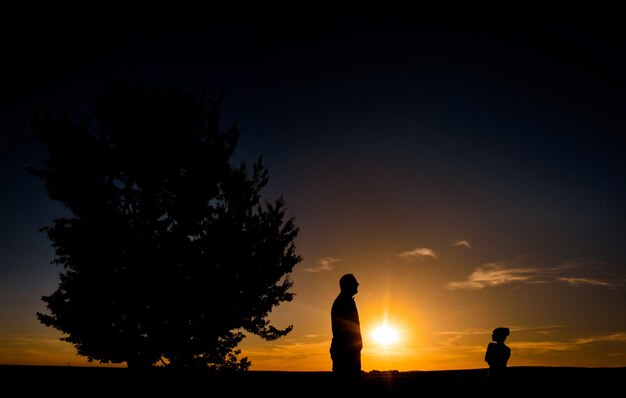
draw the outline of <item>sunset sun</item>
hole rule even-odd
[[[387,324],[382,324],[374,329],[371,334],[371,336],[375,342],[381,345],[385,346],[389,346],[394,344],[398,342],[400,338],[400,334],[397,328]]]

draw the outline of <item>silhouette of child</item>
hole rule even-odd
[[[503,327],[498,327],[492,331],[492,341],[488,344],[485,356],[485,360],[489,366],[488,375],[489,382],[500,383],[504,381],[506,367],[511,354],[511,350],[505,343],[506,338],[510,333],[510,329]]]

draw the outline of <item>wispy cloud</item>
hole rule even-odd
[[[528,283],[537,276],[537,270],[533,269],[517,268],[505,268],[502,263],[488,263],[482,265],[477,268],[463,281],[453,281],[446,284],[446,288],[451,289],[481,289],[487,287],[497,286],[514,282],[524,282]]]
[[[438,259],[437,255],[432,249],[426,248],[415,248],[415,249],[398,254],[398,258],[399,257],[406,259],[411,259],[415,258],[422,259],[426,257],[430,257],[434,259]]]
[[[469,241],[465,240],[456,240],[453,244],[453,246],[462,246],[467,248],[471,250],[473,250],[473,248]]]
[[[616,287],[620,285],[618,284],[606,281],[588,278],[560,277],[562,278],[558,278],[560,281],[565,282],[573,286],[586,285],[604,286],[609,287]]]
[[[81,366],[96,366],[88,363],[85,359],[77,357],[74,348],[70,345],[61,341],[56,334],[34,333],[19,334],[9,333],[0,333],[0,363],[23,364],[61,365],[78,364]],[[98,364],[102,366],[116,366],[114,365]]]
[[[305,268],[305,271],[309,272],[313,272],[315,273],[331,271],[335,268],[334,263],[341,261],[341,258],[328,257],[324,257],[326,258],[319,259],[316,265],[312,267]]]
[[[514,325],[509,325],[507,326],[511,331],[512,333],[519,332],[542,333],[548,334],[555,330],[559,330],[568,327],[564,325],[546,325],[530,327],[526,327]],[[488,336],[492,334],[493,328],[470,328],[462,330],[456,330],[440,331],[435,334],[442,335],[456,335],[460,336],[483,335]]]
[[[511,342],[510,345],[515,348],[543,353],[550,351],[568,351],[579,350],[583,346],[596,343],[610,342],[613,343],[626,343],[626,333],[619,332],[613,334],[589,336],[577,338],[572,340],[558,341],[531,341]]]
[[[549,350],[561,351],[577,349],[578,346],[596,343],[609,342],[626,343],[626,332],[618,332],[607,334],[585,336],[572,339],[555,340],[527,341],[519,341],[519,335],[522,334],[526,336],[541,336],[558,334],[558,332],[568,328],[566,325],[547,325],[543,326],[530,327],[512,326],[509,327],[515,340],[507,343],[513,345],[519,348],[526,348],[546,351]],[[466,337],[479,335],[484,336],[488,336],[492,333],[492,329],[472,328],[473,329],[441,331],[435,334],[449,337],[438,343],[441,345],[446,345],[457,342]]]
[[[573,266],[561,266],[545,268],[529,267],[506,267],[503,261],[495,263],[488,263],[478,266],[465,280],[448,282],[445,286],[448,289],[479,289],[504,285],[514,283],[521,283],[534,284],[554,282],[565,282],[572,286],[587,285],[610,287],[621,286],[618,284],[603,280],[590,278],[570,277],[564,274],[572,270]]]

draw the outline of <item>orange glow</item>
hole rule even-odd
[[[374,341],[380,345],[385,347],[396,344],[400,341],[400,334],[399,330],[395,327],[386,323],[383,323],[371,331],[370,335]]]

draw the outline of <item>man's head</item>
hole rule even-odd
[[[359,284],[353,274],[345,274],[340,278],[339,282],[340,288],[342,292],[347,293],[353,295],[357,293]]]

